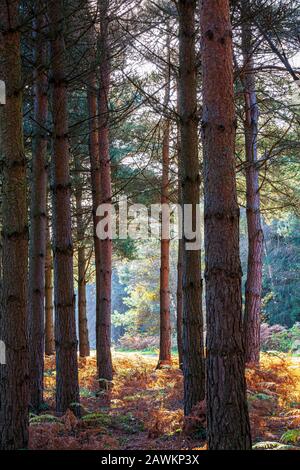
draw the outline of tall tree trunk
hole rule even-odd
[[[182,336],[183,308],[183,290],[182,286],[183,282],[183,253],[184,247],[182,239],[178,239],[178,250],[177,273],[177,290],[176,294],[177,298],[177,314],[176,318],[177,338],[178,358],[179,364],[179,368],[183,369],[182,368],[183,356],[183,340]]]
[[[47,224],[46,250],[45,271],[45,353],[48,357],[55,353],[54,331],[53,310],[53,290],[52,271],[53,267],[52,262],[52,253],[50,235],[49,224]]]
[[[98,116],[98,107],[97,98],[98,94],[97,83],[97,79],[95,70],[96,62],[96,50],[95,46],[96,40],[96,36],[94,31],[90,30],[89,40],[90,42],[90,72],[88,78],[87,95],[89,123],[89,149],[91,176],[92,198],[93,228],[94,250],[96,281],[96,318],[100,309],[100,271],[101,267],[100,252],[100,240],[96,232],[97,225],[99,221],[99,217],[97,215],[97,209],[101,202],[100,185],[101,187],[99,151],[99,139]]]
[[[109,20],[108,16],[109,0],[99,0],[100,30],[98,45],[99,49],[100,62],[99,71],[99,91],[98,102],[99,124],[99,152],[100,174],[100,187],[101,203],[109,204],[112,202],[111,175],[111,168],[109,150],[109,99],[110,77],[110,56],[108,36],[108,32]],[[97,360],[99,378],[104,380],[99,382],[100,387],[106,388],[107,381],[111,381],[113,376],[112,360],[111,353],[111,290],[112,268],[112,240],[110,236],[105,239],[100,241],[100,266],[99,285],[100,295],[99,310],[97,311],[96,326]],[[106,214],[107,221],[110,214]]]
[[[56,407],[58,412],[65,412],[72,404],[79,402],[76,326],[75,319],[75,301],[73,279],[73,249],[71,223],[70,189],[69,153],[68,130],[67,95],[67,85],[64,67],[64,59],[65,53],[63,19],[64,17],[63,0],[56,0],[48,3],[51,33],[52,101],[54,127],[53,132],[53,160],[52,164],[53,220],[54,291],[56,364]],[[79,407],[75,406],[73,410],[79,414]]]
[[[177,335],[177,344],[178,352],[179,368],[182,369],[183,365],[183,301],[183,267],[184,257],[183,259],[184,251],[184,240],[179,237],[178,244],[177,272],[177,289],[176,293],[177,307],[176,323]],[[181,184],[180,159],[180,150],[179,148],[178,157],[178,205],[182,206],[182,188]],[[180,147],[180,141],[179,144]]]
[[[79,343],[79,352],[81,357],[86,357],[90,355],[90,351],[88,330],[86,304],[86,267],[85,238],[85,231],[83,218],[82,197],[82,182],[80,176],[80,166],[76,159],[75,163],[76,173],[75,189],[76,209],[77,233],[78,255],[78,321]]]
[[[161,240],[160,243],[161,254],[160,277],[160,340],[159,359],[157,369],[171,364],[171,330],[170,307],[169,275],[170,269],[170,255],[169,251],[170,243],[170,236],[169,232],[170,228],[169,215],[169,176],[170,154],[170,122],[167,116],[163,122],[162,160],[161,202],[162,208]],[[170,94],[170,35],[168,31],[166,45],[167,54],[166,67],[166,82],[164,102],[164,108],[166,111],[169,104]]]
[[[162,148],[163,157],[162,168],[161,201],[163,214],[162,219],[161,240],[160,244],[161,252],[160,281],[160,339],[159,360],[157,368],[171,364],[171,332],[170,309],[169,275],[170,268],[169,263],[169,247],[170,243],[169,234],[169,227],[168,212],[163,205],[168,205],[169,201],[169,150],[170,124],[167,118],[164,123],[163,136],[163,150]],[[167,86],[169,89],[169,84]]]
[[[178,240],[177,275],[177,284],[176,299],[177,303],[176,308],[177,312],[176,317],[177,345],[178,352],[179,368],[182,369],[183,357],[183,333],[182,329],[183,317],[183,263],[184,245],[184,241],[181,237]],[[178,205],[182,208],[182,185],[181,164],[182,166],[181,157],[181,151],[180,128],[180,122],[178,119],[177,124],[177,148],[178,170],[178,186],[177,190],[178,194]],[[177,82],[177,109],[179,114],[180,107],[179,103],[178,80]],[[181,227],[179,219],[179,225],[178,229],[180,234]]]
[[[194,231],[196,227],[196,219],[200,201],[200,174],[198,152],[196,77],[195,34],[195,16],[196,0],[179,0],[178,4],[179,12],[179,101],[181,157],[182,193],[182,202],[184,211],[187,204],[191,205],[193,210],[192,222]],[[184,236],[183,271],[183,364],[184,386],[184,411],[186,415],[190,414],[194,405],[205,398],[205,378],[203,332],[202,296],[201,259],[200,247],[192,250],[187,249],[187,240]]]
[[[100,272],[101,268],[100,251],[100,240],[97,235],[96,231],[97,223],[99,222],[99,218],[96,213],[98,207],[101,203],[100,187],[101,183],[100,174],[99,149],[98,115],[97,106],[97,83],[95,71],[91,71],[89,75],[87,95],[89,119],[89,150],[91,174],[92,200],[93,224],[94,249],[96,280],[95,279],[96,287],[96,316],[98,317],[100,309]]]
[[[260,325],[262,278],[263,234],[260,211],[259,176],[259,172],[257,164],[258,107],[255,86],[255,77],[253,55],[253,44],[251,25],[247,19],[248,11],[248,2],[242,1],[242,30],[243,74],[242,79],[244,90],[245,111],[244,126],[245,141],[246,171],[246,201],[248,236],[248,254],[247,277],[245,289],[245,307],[244,326],[246,363],[251,363],[258,364],[260,355]]]
[[[23,144],[22,113],[22,89],[20,45],[20,30],[18,26],[19,1],[12,0],[8,2],[0,0],[0,50],[1,54],[0,69],[0,79],[5,81],[7,89],[6,102],[1,111],[2,156],[2,243],[3,273],[1,294],[0,327],[1,341],[6,345],[6,364],[0,364],[0,449],[7,450],[26,448],[28,443],[29,374],[28,365],[29,360],[28,345],[28,287],[27,283],[28,247],[27,207],[26,188],[26,163]]]
[[[202,48],[203,100],[203,120],[202,124],[204,156],[205,231],[207,335],[207,416],[209,449],[251,449],[251,439],[246,394],[243,333],[242,321],[241,280],[242,275],[239,254],[239,210],[236,191],[234,150],[236,121],[235,116],[233,86],[232,37],[228,0],[202,0],[201,19]]]
[[[34,125],[35,131],[33,139],[31,186],[30,229],[29,268],[29,335],[30,371],[30,407],[38,413],[41,409],[43,402],[44,343],[44,305],[46,233],[47,225],[46,205],[47,191],[47,167],[46,163],[47,141],[47,131],[46,133],[48,108],[47,94],[48,82],[46,72],[47,50],[47,44],[44,40],[45,16],[39,12],[43,6],[43,1],[38,1],[36,5],[36,17],[34,21],[35,58],[34,81]]]

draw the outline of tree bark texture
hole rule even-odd
[[[101,202],[100,185],[101,187],[99,148],[99,134],[98,111],[98,106],[97,99],[98,95],[97,80],[95,69],[96,59],[96,51],[97,43],[95,31],[91,28],[89,35],[89,42],[90,54],[89,59],[90,71],[87,82],[87,99],[89,122],[89,147],[90,165],[91,177],[92,199],[93,231],[94,247],[95,269],[96,299],[96,316],[100,309],[100,271],[101,267],[100,254],[100,240],[97,235],[96,230],[97,225],[100,219],[97,215],[97,209]]]
[[[177,343],[178,354],[179,368],[182,369],[183,355],[183,339],[182,335],[183,311],[183,264],[184,242],[183,238],[179,238],[178,242],[177,275],[176,305],[176,321]],[[180,129],[180,123],[178,119],[177,124],[177,148],[178,170],[178,196],[177,194],[178,201],[178,205],[182,208],[182,186],[181,179],[182,181],[181,172],[181,152]],[[177,83],[177,108],[179,113],[179,103],[178,80]],[[180,234],[181,227],[179,220],[179,225],[178,229]]]
[[[160,244],[161,254],[160,279],[160,344],[158,368],[171,364],[171,331],[170,308],[169,274],[170,268],[170,259],[169,247],[170,243],[169,234],[169,228],[168,211],[166,211],[166,216],[162,217],[163,226],[161,232],[161,240]],[[163,136],[163,143],[162,147],[163,159],[162,165],[163,169],[162,173],[161,194],[161,198],[162,210],[165,211],[163,204],[169,204],[169,149],[170,127],[168,118],[164,123]]]
[[[28,443],[29,378],[28,323],[28,281],[27,277],[28,259],[28,237],[26,183],[26,163],[24,151],[22,121],[23,117],[22,102],[22,92],[23,86],[21,74],[20,35],[18,27],[19,1],[12,0],[8,2],[0,0],[0,26],[1,30],[0,43],[1,60],[0,65],[0,79],[6,82],[6,103],[1,109],[2,165],[2,248],[3,270],[0,313],[0,340],[5,344],[6,352],[6,364],[0,364],[0,450],[10,450],[26,448]]]
[[[177,339],[178,356],[179,366],[182,370],[183,354],[183,339],[182,334],[183,312],[183,261],[184,243],[182,239],[178,239],[178,248],[177,271],[177,289],[176,293],[177,309],[176,321]],[[179,185],[178,192],[182,193],[181,192],[181,182],[180,179],[178,183]],[[181,197],[179,194],[178,201],[181,206]]]
[[[79,343],[79,353],[81,357],[86,357],[90,355],[89,337],[88,333],[87,314],[86,307],[87,303],[86,298],[86,262],[85,239],[85,229],[83,217],[82,196],[82,181],[80,177],[80,165],[75,161],[76,175],[75,188],[76,210],[77,234],[78,256],[78,321]]]
[[[196,228],[196,213],[199,207],[200,199],[200,172],[198,154],[198,146],[196,80],[195,33],[195,15],[196,1],[190,0],[179,0],[178,4],[179,14],[179,104],[181,153],[182,200],[183,209],[187,203],[193,207],[193,228]],[[183,271],[183,364],[184,386],[184,409],[185,415],[189,415],[196,404],[205,398],[205,378],[203,332],[202,295],[201,262],[201,254],[200,249],[188,250],[184,236]]]
[[[112,202],[111,175],[111,166],[109,150],[109,100],[110,78],[110,61],[109,40],[108,36],[109,32],[109,20],[108,16],[109,0],[99,0],[100,30],[98,43],[100,60],[99,69],[99,90],[98,103],[99,125],[99,152],[100,174],[100,189],[101,203],[108,204]],[[96,329],[97,357],[98,373],[100,381],[98,384],[106,389],[107,381],[112,381],[113,373],[111,351],[111,296],[112,262],[112,240],[109,235],[106,239],[100,241],[100,262],[99,285],[100,296],[99,303],[99,309],[96,314]]]
[[[202,131],[204,155],[205,233],[206,272],[207,346],[207,417],[209,449],[251,449],[251,439],[246,394],[246,385],[244,371],[245,361],[242,322],[241,279],[242,275],[239,254],[239,208],[237,202],[234,150],[236,121],[235,116],[233,86],[232,39],[228,0],[202,0],[201,17],[203,97],[203,112]]]
[[[67,85],[64,62],[65,52],[63,20],[64,11],[62,0],[48,2],[48,7],[51,36],[52,93],[53,133],[52,189],[53,197],[52,201],[53,219],[52,225],[53,229],[54,284],[55,330],[56,364],[56,404],[57,412],[65,412],[71,405],[79,402],[76,326],[75,319],[75,301],[73,279],[73,251],[71,219],[68,125],[67,100]],[[79,412],[79,407],[75,406],[74,411]]]
[[[162,170],[161,193],[162,216],[161,225],[161,234],[160,249],[161,253],[160,268],[160,340],[159,359],[157,369],[171,364],[171,330],[170,307],[169,275],[170,271],[170,236],[169,232],[170,228],[169,213],[168,204],[169,206],[169,176],[170,154],[170,121],[167,116],[163,121],[162,130],[163,134],[162,145]],[[167,53],[165,94],[164,101],[164,108],[167,110],[170,98],[170,35],[168,31],[166,45]]]
[[[49,222],[47,225],[46,251],[45,270],[45,353],[48,357],[55,353],[54,327],[53,308],[53,278],[52,274],[53,270],[52,253],[51,241],[50,237]]]
[[[96,288],[96,315],[100,310],[100,272],[101,268],[100,251],[100,240],[97,235],[96,231],[97,223],[99,222],[99,218],[96,214],[97,208],[101,203],[100,187],[101,185],[100,171],[99,150],[98,114],[97,103],[97,84],[96,75],[93,71],[89,74],[87,95],[89,119],[89,150],[91,174],[92,200],[93,224],[94,252],[95,264],[95,270],[96,274],[95,278]]]
[[[248,236],[248,253],[247,276],[245,288],[245,311],[244,322],[245,344],[246,363],[258,364],[260,355],[260,324],[262,280],[263,236],[260,209],[259,176],[259,170],[257,166],[257,150],[258,116],[259,112],[258,108],[255,83],[255,78],[253,54],[253,41],[251,27],[247,18],[248,7],[246,2],[243,0],[242,35],[243,67],[242,79],[244,90],[245,111],[244,124],[246,166],[245,164],[246,180],[246,205]]]
[[[30,400],[31,408],[36,412],[40,412],[43,402],[44,345],[44,324],[45,272],[47,218],[46,210],[47,188],[47,163],[46,159],[47,147],[47,126],[48,104],[47,96],[48,82],[46,67],[47,55],[47,43],[45,39],[45,16],[39,12],[43,2],[39,1],[36,5],[36,16],[34,22],[35,59],[34,70],[34,130],[32,160],[31,183],[30,228],[29,263],[29,329],[30,375]]]

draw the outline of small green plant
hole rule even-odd
[[[125,415],[114,416],[112,424],[114,428],[115,427],[128,433],[133,434],[143,431],[144,427],[143,423],[139,421],[130,413],[129,413]]]
[[[300,438],[300,429],[292,429],[294,430],[289,430],[284,433],[281,437],[281,442],[286,443],[292,443],[294,444],[298,442]]]
[[[83,387],[81,387],[80,390],[80,396],[84,398],[88,398],[95,397],[96,395],[96,393],[92,391],[87,388]]]
[[[36,425],[44,423],[60,423],[60,422],[59,418],[49,414],[46,414],[42,415],[34,415],[34,416],[30,418],[30,424],[32,425]]]
[[[53,369],[46,369],[44,372],[44,377],[51,377],[56,375],[56,371]]]
[[[96,413],[91,413],[84,416],[82,418],[83,421],[88,423],[92,426],[98,426],[109,427],[111,424],[111,416],[108,414],[100,412],[94,412]]]

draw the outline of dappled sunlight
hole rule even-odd
[[[95,357],[79,359],[79,375],[81,395],[82,419],[78,420],[70,410],[63,417],[57,416],[54,410],[55,370],[55,356],[45,359],[45,374],[46,400],[49,407],[41,416],[31,416],[30,437],[30,448],[35,449],[200,449],[206,449],[205,435],[205,408],[203,404],[196,408],[191,417],[183,419],[183,406],[182,373],[178,368],[177,358],[173,358],[173,368],[156,370],[157,357],[131,353],[114,353],[115,374],[111,390],[98,394],[98,387]],[[254,444],[259,448],[272,448],[276,446],[282,448],[294,448],[300,444],[300,359],[284,354],[272,354],[262,353],[261,367],[250,367],[246,371],[249,409]]]

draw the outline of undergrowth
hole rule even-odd
[[[157,358],[138,354],[115,353],[114,360],[115,374],[112,389],[99,395],[96,373],[96,358],[79,359],[79,370],[82,418],[78,420],[70,410],[63,416],[57,416],[54,410],[55,404],[55,357],[46,358],[45,371],[45,391],[46,411],[38,416],[30,415],[30,449],[202,449],[206,449],[205,405],[200,403],[189,418],[183,418],[182,374],[175,359],[172,369],[155,370]],[[263,354],[260,368],[250,368],[246,370],[248,400],[254,449],[271,449],[300,448],[300,374],[299,359],[282,354]]]

